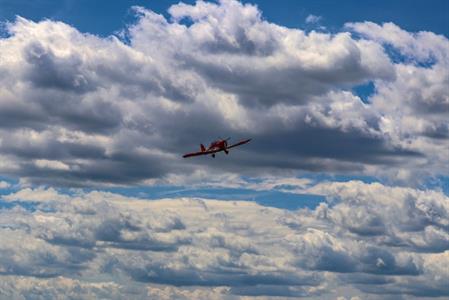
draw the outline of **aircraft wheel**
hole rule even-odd
[[[215,154],[212,154],[212,157],[215,158]]]

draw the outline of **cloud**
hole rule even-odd
[[[0,181],[0,189],[6,189],[12,186],[11,185],[11,184],[5,181]]]
[[[268,22],[256,6],[228,0],[215,3],[200,1],[193,5],[181,3],[171,6],[166,17],[140,7],[134,7],[136,22],[124,28],[120,38],[113,36],[103,38],[81,32],[65,23],[48,20],[34,22],[20,17],[7,25],[8,36],[1,38],[2,58],[0,65],[0,155],[4,157],[0,172],[29,184],[45,184],[74,187],[140,184],[173,180],[197,172],[221,172],[224,176],[290,174],[300,171],[316,171],[383,176],[412,185],[425,178],[446,174],[449,124],[446,119],[448,71],[448,38],[428,32],[410,33],[393,24],[349,23],[340,33],[308,32]],[[232,160],[181,160],[181,155],[218,136],[240,138],[253,137],[253,142],[231,152]],[[355,86],[373,82],[374,92],[365,104],[352,90]]]
[[[6,25],[7,34],[0,37],[0,174],[20,180],[20,186],[0,198],[0,295],[9,298],[53,298],[61,294],[77,298],[233,299],[291,297],[355,299],[443,297],[448,294],[449,198],[441,192],[358,182],[321,182],[295,177],[302,171],[385,177],[409,187],[428,178],[447,175],[449,136],[448,109],[449,39],[431,32],[410,33],[391,23],[349,23],[338,33],[309,31],[285,27],[264,20],[262,12],[254,5],[226,0],[217,2],[182,3],[171,6],[166,17],[141,7],[134,7],[135,22],[126,26],[120,35],[104,38],[81,32],[65,23],[48,20],[34,22],[21,17]],[[326,201],[316,207],[292,211],[263,206],[250,202],[189,198],[146,200],[105,192],[77,189],[83,187],[127,186],[140,184],[164,184],[203,187],[243,188],[260,191],[273,190],[325,197]],[[181,155],[216,137],[253,138],[252,142],[231,152],[229,158],[182,160]],[[354,91],[355,86],[372,83],[374,91],[364,102]],[[318,23],[321,17],[309,15],[307,23]],[[0,180],[0,189],[12,188],[10,184]],[[56,187],[73,187],[62,192]]]
[[[388,82],[380,82],[376,85],[377,93],[372,96],[373,107],[384,114],[381,125],[392,138],[402,143],[407,141],[420,147],[426,152],[443,153],[443,148],[447,146],[448,123],[444,116],[449,110],[449,99],[447,95],[446,88],[449,83],[449,73],[447,73],[449,44],[447,38],[428,32],[408,33],[392,23],[386,23],[381,26],[370,22],[352,23],[345,25],[364,37],[377,41],[382,44],[392,47],[393,55],[399,56],[403,62],[395,65],[396,73],[395,80]],[[403,114],[396,114],[391,111],[401,110]],[[447,154],[445,157],[439,156],[443,161],[447,160]],[[414,138],[408,138],[404,136],[411,136]]]
[[[243,296],[336,298],[340,296],[366,299],[403,295],[410,298],[445,296],[448,292],[446,283],[449,277],[446,264],[449,246],[449,198],[440,192],[386,186],[378,183],[367,184],[356,181],[344,182],[324,182],[300,187],[310,193],[325,195],[328,200],[314,209],[291,211],[261,206],[251,202],[213,200],[189,198],[150,200],[132,198],[116,194],[99,191],[62,193],[52,189],[24,189],[2,197],[13,206],[0,210],[0,229],[4,242],[0,246],[0,294],[12,297],[32,297],[40,293],[47,295],[79,293],[77,297],[83,298],[107,296],[114,299],[134,297],[238,299]]]
[[[305,21],[307,22],[305,23],[311,23],[311,24],[315,23],[319,23],[322,19],[322,17],[320,16],[318,16],[311,14],[309,15],[308,15]]]

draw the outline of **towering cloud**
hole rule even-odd
[[[179,4],[169,8],[169,19],[141,7],[134,7],[137,21],[124,29],[122,35],[103,38],[80,32],[64,23],[47,20],[36,23],[19,17],[7,26],[6,37],[0,38],[0,171],[25,182],[72,186],[123,184],[168,181],[193,171],[211,169],[230,174],[245,174],[318,170],[387,176],[404,181],[443,174],[448,163],[449,127],[446,116],[448,111],[448,38],[428,32],[409,33],[393,24],[349,23],[342,32],[332,34],[288,28],[266,21],[256,6],[227,0],[216,3],[198,1],[195,5]],[[182,161],[180,154],[219,136],[253,137],[255,143],[232,153],[234,160],[196,161]],[[364,102],[352,89],[367,83],[374,84],[374,93]]]

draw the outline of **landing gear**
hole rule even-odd
[[[229,151],[228,150],[224,150],[224,151],[227,156],[229,153]]]
[[[212,157],[215,158],[215,154],[212,154]]]

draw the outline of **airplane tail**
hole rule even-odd
[[[202,144],[200,144],[201,152],[205,152],[206,150],[205,146]]]

